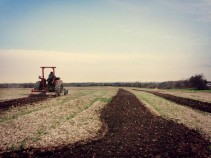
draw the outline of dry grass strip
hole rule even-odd
[[[93,137],[96,135],[102,124],[99,120],[99,111],[116,93],[116,89],[105,88],[103,89],[76,89],[67,96],[63,96],[58,98],[55,98],[41,104],[20,108],[12,109],[3,113],[2,119],[7,120],[0,123],[0,150],[3,151],[7,150],[8,151],[22,148],[35,147],[55,146],[59,144],[71,143],[76,141],[85,139],[89,137]]]
[[[161,115],[162,117],[173,120],[177,122],[182,123],[189,127],[190,128],[198,130],[201,134],[203,134],[208,138],[210,139],[211,137],[210,129],[211,129],[211,113],[201,112],[200,111],[191,109],[187,107],[182,106],[178,106],[177,104],[164,99],[145,92],[137,91],[132,91],[139,99],[143,101],[149,105]]]

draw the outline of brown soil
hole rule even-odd
[[[86,142],[80,142],[68,145],[56,147],[53,149],[25,149],[8,153],[4,153],[0,156],[5,157],[208,157],[210,153],[208,147],[210,142],[204,138],[195,130],[191,130],[182,124],[178,124],[172,121],[166,120],[158,116],[154,116],[133,94],[120,88],[118,93],[106,107],[101,111],[101,120],[107,125],[108,131],[103,138],[93,140],[89,140]]]
[[[135,90],[141,91],[145,92],[150,93],[155,95],[166,99],[174,102],[178,104],[188,106],[193,108],[196,109],[207,112],[211,112],[211,103],[199,101],[187,98],[180,97],[168,94],[160,93],[161,92],[148,91],[144,90],[132,89]]]
[[[27,104],[31,104],[39,102],[43,100],[46,100],[47,98],[48,97],[41,96],[37,96],[35,97],[29,97],[21,98],[13,99],[1,102],[0,103],[0,110],[6,110],[10,108],[11,107],[23,106]]]

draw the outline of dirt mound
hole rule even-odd
[[[180,97],[168,94],[166,94],[158,92],[149,91],[143,90],[133,89],[136,90],[141,91],[153,94],[157,96],[161,97],[174,102],[178,104],[188,106],[193,108],[196,109],[207,112],[211,112],[211,103],[199,101],[187,98]]]
[[[14,106],[15,107],[19,106],[23,106],[27,104],[32,104],[40,101],[45,100],[48,98],[46,97],[40,96],[38,97],[29,97],[21,98],[13,99],[1,102],[0,103],[0,108],[1,110],[5,110],[9,109],[9,108]]]
[[[143,106],[135,96],[131,93],[122,89],[120,89],[117,95],[112,100],[103,110],[101,114],[101,120],[108,125],[108,132],[103,138],[96,140],[84,142],[79,142],[75,144],[57,147],[54,149],[26,149],[9,153],[3,153],[2,157],[42,157],[207,157],[211,153],[208,149],[209,141],[205,139],[195,130],[191,130],[182,124],[178,124],[172,121],[166,120],[160,117],[157,117],[151,114],[149,110]]]

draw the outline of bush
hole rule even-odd
[[[207,80],[204,79],[203,75],[199,74],[201,75],[197,75],[193,76],[189,79],[189,83],[192,89],[193,88],[198,90],[202,90],[209,89],[207,85],[205,84],[207,84]]]

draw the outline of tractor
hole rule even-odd
[[[40,81],[38,81],[36,82],[31,94],[32,96],[35,95],[40,94],[58,96],[62,95],[66,95],[68,92],[68,90],[64,89],[63,82],[60,78],[55,76],[55,71],[56,67],[43,67],[45,66],[41,67],[42,71],[42,76],[39,76]],[[52,75],[50,79],[50,74],[49,76],[47,80],[46,81],[45,74],[45,69],[52,69],[51,75]]]

